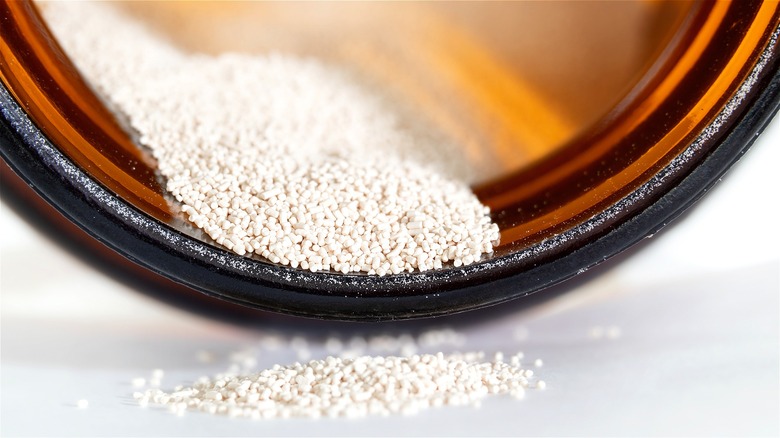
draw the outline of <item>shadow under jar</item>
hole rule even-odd
[[[0,155],[14,173],[4,172],[6,184],[25,191],[25,184],[87,233],[96,251],[106,250],[98,241],[125,257],[123,262],[110,252],[111,260],[163,283],[172,281],[222,300],[273,311],[313,317],[359,320],[403,319],[448,314],[492,305],[536,292],[582,272],[659,230],[704,194],[749,147],[778,108],[778,34],[780,3],[747,1],[625,2],[357,3],[192,3],[170,2],[116,5],[182,47],[207,53],[280,50],[342,64],[390,88],[438,122],[438,128],[470,145],[466,154],[495,163],[474,190],[500,228],[501,240],[493,254],[470,266],[384,276],[306,271],[273,264],[258,257],[240,257],[218,246],[189,224],[164,192],[153,158],[133,141],[63,53],[33,4],[25,2],[0,3]]]

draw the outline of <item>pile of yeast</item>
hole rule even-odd
[[[208,56],[183,52],[110,4],[58,2],[44,4],[41,10],[58,41],[94,89],[135,131],[141,144],[152,151],[167,187],[191,222],[218,243],[240,255],[257,254],[275,263],[316,271],[359,272],[382,275],[440,268],[449,261],[458,266],[471,264],[492,251],[500,234],[489,213],[469,189],[470,169],[456,146],[403,112],[398,106],[369,89],[348,72],[315,60],[280,54]]]

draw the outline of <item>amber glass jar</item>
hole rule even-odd
[[[164,195],[152,159],[137,147],[72,66],[31,2],[7,2],[0,5],[0,155],[15,175],[5,172],[5,181],[21,180],[93,238],[135,263],[130,268],[162,281],[170,281],[234,303],[300,315],[365,320],[430,316],[487,306],[526,295],[569,278],[614,255],[661,228],[699,198],[743,154],[777,110],[779,2],[746,0],[673,2],[651,1],[598,3],[562,2],[352,4],[348,5],[260,4],[219,5],[220,14],[209,4],[162,3],[150,9],[131,4],[120,6],[163,32],[170,32],[170,17],[188,14],[187,26],[170,35],[181,46],[216,52],[237,47],[225,29],[240,28],[242,16],[252,16],[271,37],[260,35],[241,50],[283,49],[349,64],[413,100],[446,130],[468,139],[474,159],[491,158],[494,170],[473,188],[501,229],[501,242],[493,255],[471,266],[383,277],[307,272],[229,253],[190,228]],[[342,24],[337,31],[322,24],[325,12]]]

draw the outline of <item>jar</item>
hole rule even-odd
[[[189,226],[166,197],[149,154],[138,148],[113,115],[94,94],[60,48],[32,3],[7,1],[0,6],[0,106],[0,155],[4,160],[3,183],[43,213],[48,208],[33,197],[37,195],[83,231],[78,231],[50,212],[39,214],[70,234],[84,233],[79,242],[119,271],[140,275],[173,291],[193,290],[232,303],[296,315],[357,320],[427,317],[478,308],[529,295],[581,273],[657,232],[700,198],[749,147],[778,108],[778,43],[780,3],[747,1],[643,2],[600,4],[519,2],[482,5],[477,13],[462,4],[428,6],[436,26],[424,23],[429,34],[398,33],[395,44],[421,48],[406,54],[421,62],[436,58],[437,79],[454,84],[461,106],[433,102],[430,111],[446,106],[485,146],[474,155],[493,154],[499,170],[472,188],[501,229],[501,242],[492,255],[472,265],[385,276],[309,272],[229,253]],[[395,5],[402,13],[375,12],[367,5],[344,7],[361,8],[353,28],[343,25],[342,41],[353,41],[375,23],[409,18],[408,5]],[[353,43],[348,56],[371,56],[375,75],[408,70],[372,45],[363,51]],[[323,20],[306,21],[300,9],[296,14],[268,13],[264,19],[289,33],[303,32]],[[213,22],[208,6],[171,4],[163,8],[189,8],[195,21],[200,13]],[[480,35],[489,52],[479,52],[463,34]],[[621,8],[641,8],[634,24]],[[584,35],[571,30],[576,19],[588,30]],[[521,35],[516,29],[521,20],[533,35]],[[527,17],[511,8],[536,10]],[[395,86],[403,81],[376,76]],[[316,53],[337,58],[344,53]],[[214,51],[221,47],[214,32]],[[293,44],[280,37],[278,45]],[[550,53],[550,40],[559,47]],[[280,8],[312,7],[292,4]]]

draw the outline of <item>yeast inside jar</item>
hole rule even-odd
[[[518,227],[556,208],[558,193],[543,187],[531,196],[513,193],[514,178],[536,179],[555,159],[574,161],[589,148],[590,135],[616,118],[658,76],[664,64],[670,64],[711,8],[698,3],[642,1],[591,4],[576,2],[504,2],[477,4],[470,2],[422,2],[382,3],[190,2],[118,3],[114,6],[143,22],[188,52],[212,54],[227,52],[262,53],[273,51],[317,58],[355,71],[408,102],[438,129],[457,139],[470,163],[481,170],[474,191],[489,208],[502,230],[498,255],[541,240],[557,230],[545,224],[518,231]],[[85,140],[73,151],[68,150],[69,137],[55,142],[107,187],[156,216],[181,229],[182,222],[155,196],[163,191],[149,179],[155,164],[141,153],[137,159],[129,160],[120,152],[135,153],[112,127],[110,141],[95,141],[84,131]],[[120,172],[100,172],[107,164],[116,166],[127,178],[114,177]],[[107,112],[91,115],[115,127]],[[96,107],[86,97],[80,107]],[[121,147],[108,148],[113,140]],[[577,187],[586,193],[590,187]]]

